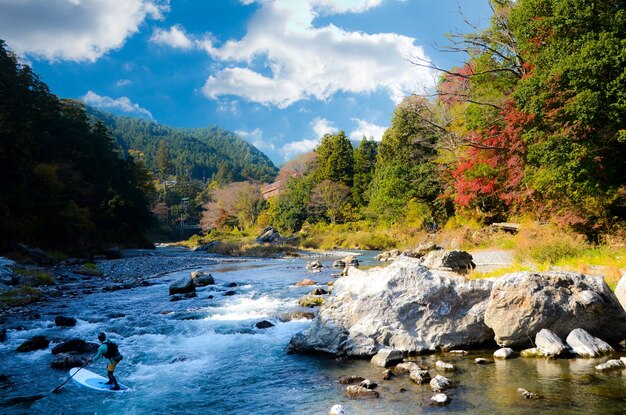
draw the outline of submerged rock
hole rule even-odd
[[[46,336],[37,335],[39,336],[34,336],[22,343],[16,350],[16,351],[21,353],[28,352],[45,349],[49,346],[50,341]]]
[[[338,383],[348,385],[357,383],[361,384],[360,383],[365,380],[365,378],[359,376],[351,375],[345,375],[347,376],[342,376],[338,379]]]
[[[351,398],[372,399],[376,399],[380,397],[380,395],[377,391],[369,389],[359,385],[351,385],[346,387],[346,395]]]
[[[437,405],[445,405],[449,403],[449,399],[448,396],[442,393],[439,393],[430,398],[432,402]]]
[[[421,370],[422,368],[414,362],[404,362],[396,365],[394,369],[395,373],[402,373],[407,372],[409,373],[415,370]]]
[[[294,285],[299,286],[309,286],[316,285],[318,284],[314,281],[310,279],[304,279]]]
[[[294,320],[303,320],[301,319],[312,320],[315,316],[315,314],[311,312],[299,311],[296,311],[292,312],[286,313],[280,316],[280,320],[284,322],[286,322]]]
[[[526,399],[539,399],[539,395],[536,393],[531,392],[523,388],[518,388],[517,391]]]
[[[566,342],[574,353],[582,357],[596,357],[611,353],[615,350],[607,343],[599,338],[593,336],[583,329],[578,328],[573,330],[567,337]]]
[[[382,349],[390,348],[410,352],[434,351],[438,349],[480,344],[494,339],[492,330],[484,324],[483,315],[489,297],[492,282],[488,280],[468,280],[462,277],[450,276],[427,269],[419,264],[418,260],[410,258],[400,258],[386,268],[363,271],[351,267],[347,276],[336,281],[333,292],[321,308],[317,317],[306,331],[293,337],[288,348],[292,352],[313,351],[352,356],[372,356]]]
[[[612,359],[602,364],[597,365],[596,364],[595,369],[599,371],[605,371],[620,370],[625,368],[626,367],[624,363],[621,359]]]

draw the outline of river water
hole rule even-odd
[[[313,287],[295,287],[295,283],[308,277],[321,284],[333,280],[330,257],[321,260],[326,267],[321,273],[311,274],[305,271],[305,259],[257,260],[217,264],[201,268],[212,273],[216,280],[216,286],[198,289],[198,298],[169,302],[168,284],[190,271],[173,272],[152,280],[153,285],[115,292],[100,292],[71,300],[60,299],[35,307],[40,318],[8,321],[7,341],[0,344],[0,374],[9,375],[10,382],[0,383],[0,413],[15,414],[326,414],[333,404],[342,404],[350,414],[626,414],[626,378],[620,372],[607,375],[594,372],[593,366],[608,359],[577,359],[567,360],[517,359],[478,366],[473,363],[475,357],[489,357],[493,351],[474,351],[469,356],[437,355],[416,357],[418,362],[432,367],[437,359],[457,365],[457,371],[445,375],[455,382],[455,387],[447,392],[452,399],[447,407],[430,406],[430,387],[412,384],[405,375],[382,381],[382,369],[371,366],[368,361],[338,361],[331,358],[285,354],[290,337],[311,324],[306,320],[282,322],[279,316],[298,309],[297,301]],[[99,331],[106,331],[119,346],[124,359],[116,371],[119,380],[130,387],[130,391],[117,394],[94,392],[70,382],[58,393],[48,393],[67,378],[67,371],[50,369],[51,349],[61,339],[77,337],[95,342]],[[348,400],[336,379],[342,375],[364,376],[378,383],[381,400]],[[54,340],[49,349],[23,354],[14,353],[17,346],[33,335],[45,335]],[[54,317],[60,314],[76,317],[79,323],[73,328],[55,328]],[[516,392],[519,386],[542,395],[539,400],[525,400]],[[267,329],[257,329],[254,324],[266,319],[276,325]],[[106,374],[103,361],[89,368],[101,374]],[[373,263],[372,254],[360,257],[364,265]],[[42,395],[40,400],[19,402],[23,397]],[[236,290],[235,296],[223,296],[226,290]],[[125,317],[109,318],[113,313],[123,313]],[[225,287],[234,282],[238,287]]]

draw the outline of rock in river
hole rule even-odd
[[[169,287],[169,295],[178,294],[195,293],[195,284],[192,277],[189,275],[180,278],[171,283]]]
[[[403,354],[400,350],[385,349],[381,349],[371,360],[371,364],[382,367],[387,367],[392,366],[403,361]]]
[[[558,336],[549,330],[545,329],[541,329],[537,334],[535,338],[535,344],[537,348],[543,355],[548,356],[558,356],[568,351],[568,348]]]
[[[201,286],[213,285],[215,282],[214,278],[211,273],[200,271],[194,271],[190,273],[190,277],[191,277],[195,285],[200,287]]]
[[[566,341],[574,353],[583,357],[596,357],[614,352],[614,350],[608,343],[598,338],[593,336],[586,331],[580,328],[578,329],[574,329],[567,337]]]
[[[550,272],[542,273],[522,272],[506,275],[495,280],[488,307],[485,313],[485,323],[494,330],[496,342],[501,346],[524,346],[529,344],[529,336],[533,336],[542,329],[547,328],[559,337],[564,339],[574,328],[582,328],[611,343],[616,343],[622,340],[626,331],[626,314],[615,296],[601,277],[595,277],[569,272]]]
[[[50,343],[49,339],[44,336],[34,336],[24,342],[17,348],[16,352],[29,352],[37,350],[46,349]]]
[[[55,325],[61,327],[71,327],[75,326],[77,321],[75,318],[71,317],[60,316],[56,316],[55,319]]]
[[[492,284],[490,280],[468,280],[462,277],[449,276],[420,266],[418,259],[400,258],[386,268],[361,271],[355,268],[350,269],[347,276],[336,281],[332,294],[321,308],[318,316],[306,331],[293,337],[288,348],[293,352],[315,351],[339,355],[344,354],[351,356],[370,356],[382,349],[388,348],[409,352],[433,351],[442,348],[479,344],[493,339],[493,331],[484,324],[483,317]]]

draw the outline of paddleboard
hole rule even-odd
[[[98,391],[115,392],[123,392],[128,390],[128,387],[120,383],[119,382],[120,390],[113,390],[113,385],[109,385],[105,384],[109,379],[85,369],[81,369],[76,367],[69,370],[69,373],[75,383]]]

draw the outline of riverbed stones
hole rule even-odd
[[[435,392],[441,392],[451,387],[451,381],[447,378],[441,375],[436,376],[430,380],[430,386],[432,391]]]
[[[540,398],[539,394],[532,392],[529,391],[523,388],[518,388],[517,391],[526,399],[538,399]]]
[[[365,378],[359,376],[353,375],[344,375],[346,376],[342,376],[338,379],[338,383],[346,385],[349,385],[359,383],[359,384],[365,380]]]
[[[75,326],[77,321],[76,319],[72,317],[60,316],[56,316],[55,319],[55,325],[59,327],[71,327]]]
[[[437,250],[429,252],[423,259],[421,263],[425,266],[432,269],[447,270],[470,270],[475,268],[475,265],[472,260],[472,256],[468,253],[464,251],[456,250],[449,251],[443,250]]]
[[[475,357],[474,362],[479,365],[484,365],[489,363],[489,360],[488,360],[484,358],[476,358]]]
[[[34,336],[30,338],[21,344],[16,350],[17,352],[22,353],[45,349],[47,348],[50,342],[48,338],[44,336],[38,335],[39,336]]]
[[[493,357],[497,359],[509,359],[514,357],[515,353],[513,349],[506,347],[508,348],[501,348],[494,352]]]
[[[304,279],[294,284],[297,286],[311,286],[316,285],[318,284],[314,281],[310,279]]]
[[[399,250],[395,249],[392,249],[392,250],[380,253],[376,257],[377,260],[382,262],[391,261],[395,260],[400,254]]]
[[[626,367],[625,366],[624,362],[620,359],[612,359],[606,362],[595,366],[595,369],[602,372],[606,372],[611,371],[624,369]]]
[[[440,360],[438,361],[436,361],[435,366],[436,369],[443,371],[454,371],[455,369],[454,365],[451,364]]]
[[[315,260],[311,261],[308,261],[306,267],[306,269],[313,271],[318,271],[322,269],[324,267],[323,266],[319,260]]]
[[[614,350],[608,343],[599,338],[593,336],[584,329],[579,328],[571,331],[571,332],[567,337],[566,342],[573,352],[578,356],[591,358],[592,357],[596,357],[607,354],[612,353]]]
[[[365,379],[360,383],[360,387],[361,386],[368,389],[375,389],[378,385],[370,379]]]
[[[433,404],[442,406],[448,404],[449,402],[449,398],[446,394],[440,393],[431,397],[431,402],[432,400]]]
[[[346,264],[345,262],[339,259],[335,261],[334,261],[332,265],[333,268],[345,268]]]
[[[541,329],[537,334],[535,338],[535,343],[536,347],[543,355],[550,356],[558,356],[568,351],[568,348],[563,342],[556,334],[551,331],[547,329]]]
[[[351,267],[347,276],[336,281],[332,294],[321,308],[318,316],[307,330],[293,337],[288,348],[290,352],[316,351],[338,355],[359,356],[372,356],[382,349],[394,349],[415,353],[479,344],[493,339],[493,331],[484,324],[483,316],[491,290],[492,280],[468,280],[464,278],[429,270],[419,264],[419,260],[401,257],[387,267],[362,271]]]
[[[325,295],[329,292],[322,288],[317,288],[315,289],[308,294],[310,295],[317,296],[321,295]]]
[[[404,362],[396,365],[394,369],[394,372],[399,374],[400,373],[409,373],[414,370],[418,370],[422,369],[417,363],[413,362]]]
[[[351,398],[368,399],[376,399],[380,397],[380,395],[377,391],[366,388],[360,385],[350,385],[346,387],[346,395]]]
[[[383,367],[389,367],[397,364],[402,362],[403,358],[403,354],[400,350],[386,349],[381,349],[377,354],[373,356],[370,363],[373,365]]]
[[[210,273],[202,271],[194,271],[190,273],[191,280],[192,279],[195,286],[203,286],[214,285],[215,281],[214,277]]]
[[[522,272],[506,275],[495,280],[488,305],[484,315],[484,322],[495,332],[495,341],[501,346],[524,346],[530,343],[529,338],[545,327],[562,339],[576,328],[582,328],[608,341],[617,343],[623,339],[626,332],[626,313],[602,278],[570,272],[546,272],[542,273]]]
[[[5,257],[0,257],[0,282],[7,284],[12,284],[14,274],[15,262]]]
[[[529,349],[525,349],[520,352],[520,356],[526,358],[528,358],[550,357],[551,356],[545,354],[538,348],[527,348]]]
[[[324,298],[320,296],[315,296],[309,295],[304,297],[299,300],[299,305],[302,307],[312,308],[321,306],[324,302]]]
[[[291,312],[285,313],[280,316],[280,320],[284,322],[286,322],[294,320],[312,320],[315,316],[315,314],[311,312],[299,311],[295,311]]]
[[[430,382],[431,382],[431,376],[429,371],[424,369],[418,368],[414,369],[409,372],[409,379],[414,382],[420,385],[426,384]]]
[[[195,284],[191,275],[187,275],[179,278],[170,284],[169,289],[169,295],[180,294],[195,293]]]

